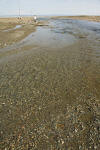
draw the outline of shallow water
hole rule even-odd
[[[68,34],[60,33],[56,34],[55,32],[52,32],[52,30],[48,28],[44,28],[38,27],[36,32],[34,33],[33,33],[24,39],[22,42],[25,42],[27,44],[34,44],[39,45],[43,47],[59,48],[70,45],[77,41],[74,36],[67,33]]]
[[[67,20],[61,19],[63,20],[49,20],[50,24],[48,27],[38,27],[36,32],[31,34],[23,40],[10,46],[0,49],[0,53],[3,57],[0,57],[0,136],[1,140],[0,149],[22,149],[47,150],[52,149],[61,150],[72,149],[70,150],[100,149],[99,140],[100,112],[99,106],[100,102],[100,46],[99,23],[91,23],[84,21]]]
[[[94,40],[94,42],[100,42],[100,23],[84,21],[77,20],[65,19],[60,19],[53,20],[55,19],[49,19],[49,27],[37,27],[37,31],[32,33],[20,42],[14,44],[10,46],[8,46],[1,50],[8,51],[12,49],[19,48],[23,46],[32,44],[36,46],[38,44],[43,47],[43,46],[46,47],[51,46],[51,48],[57,47],[58,48],[65,47],[74,43],[78,41],[76,40],[83,39]],[[21,27],[21,25],[18,25],[14,28],[9,30],[13,30]],[[47,21],[47,18],[46,19]]]
[[[95,22],[83,21],[79,20],[75,20],[67,19],[68,20],[64,19],[60,19],[62,20],[57,20],[53,21],[55,22],[53,31],[55,31],[57,33],[68,33],[74,35],[75,37],[79,37],[80,39],[80,35],[82,37],[83,35],[83,38],[87,38],[91,40],[91,38],[94,38],[95,41],[96,37],[99,37],[100,39],[100,33],[99,35],[100,31],[100,23]]]

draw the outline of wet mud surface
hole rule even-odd
[[[100,29],[100,23],[92,23],[85,21],[77,21],[69,19],[53,20],[49,20],[50,25],[47,27],[38,27],[36,32],[32,33],[23,40],[10,46],[0,49],[0,149],[3,150],[100,150],[100,77],[100,37],[99,33]]]

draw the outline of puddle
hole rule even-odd
[[[16,25],[16,27],[9,29],[2,31],[4,32],[8,32],[13,30],[18,29],[22,27],[22,25]]]

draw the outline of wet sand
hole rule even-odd
[[[3,150],[71,150],[99,150],[100,148],[99,140],[100,126],[100,23],[90,23],[85,21],[58,19],[49,19],[49,26],[37,27],[35,32],[33,32],[18,42],[0,49],[0,149]]]
[[[37,23],[34,22],[33,17],[23,17],[19,18],[0,18],[0,47],[7,47],[5,46],[10,45],[22,40],[23,39],[26,37],[31,33],[35,31],[37,26],[43,26],[48,25],[48,22],[46,21],[42,22],[44,21],[37,21]]]

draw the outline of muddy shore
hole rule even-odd
[[[53,19],[48,19],[48,21],[39,22],[39,25],[34,25],[26,23],[25,25],[16,22],[10,26],[10,23],[3,23],[0,29],[0,41],[8,44],[4,46],[4,43],[0,48],[0,150],[100,150],[100,76],[100,27],[99,23],[90,23],[86,21],[82,22],[77,20]],[[19,28],[12,30],[10,30],[6,33],[2,31],[10,29],[17,27],[16,25],[24,25]],[[23,37],[20,32],[25,32]],[[20,36],[16,38],[16,34],[20,34]],[[45,25],[49,22],[48,26]]]

